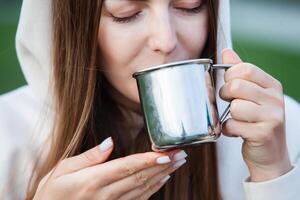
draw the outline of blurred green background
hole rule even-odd
[[[232,19],[233,41],[234,47],[240,55],[244,61],[250,62],[255,64],[281,81],[284,87],[285,93],[300,101],[300,44],[299,40],[300,36],[300,11],[299,1],[272,1],[268,0],[262,1],[253,1],[231,0]],[[0,94],[7,92],[25,84],[26,82],[21,71],[16,57],[14,40],[22,1],[4,0],[0,0]]]

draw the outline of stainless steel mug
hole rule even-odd
[[[229,112],[229,105],[223,114],[219,117],[216,105],[214,77],[214,69],[227,69],[232,65],[214,65],[211,59],[197,59],[171,63],[157,66],[137,71],[133,75],[137,82],[140,100],[144,115],[153,150],[158,151],[164,151],[207,142],[215,142],[220,135],[221,131],[221,124]]]

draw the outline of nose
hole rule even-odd
[[[150,47],[152,51],[158,52],[164,55],[167,55],[173,52],[176,48],[178,42],[177,38],[176,29],[169,15],[163,15],[165,16],[159,15],[161,16],[157,16],[155,20],[152,20],[150,33],[149,44]]]

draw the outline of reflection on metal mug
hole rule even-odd
[[[158,151],[162,151],[209,142],[215,142],[221,133],[221,124],[229,113],[229,105],[225,110],[223,114],[219,117],[216,105],[214,77],[214,70],[219,69],[227,69],[232,65],[213,64],[212,60],[208,59],[195,59],[165,64],[137,71],[133,75],[137,82],[140,100],[144,115],[145,120],[152,145],[153,150]]]

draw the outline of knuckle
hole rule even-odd
[[[228,135],[228,134],[230,131],[230,119],[226,120],[222,125],[222,133],[226,135]]]
[[[226,85],[228,84],[224,83],[226,84],[220,88],[219,93],[220,97],[225,97],[225,93]]]
[[[149,196],[151,196],[153,194],[160,188],[161,184],[159,183],[157,183],[149,187],[148,192],[149,190]]]
[[[148,178],[143,172],[139,172],[135,174],[135,179],[138,184],[143,185],[148,185],[146,184],[148,179]]]
[[[151,194],[155,193],[157,189],[161,184],[160,182],[158,183],[157,183],[149,187],[149,189],[148,189]]]
[[[276,104],[281,108],[279,109],[284,110],[285,105],[283,95],[282,97],[281,95],[276,98]]]
[[[134,159],[138,159],[140,160],[139,164],[140,163],[139,165],[143,168],[147,167],[152,166],[153,163],[157,155],[156,155],[153,153],[147,152],[149,153],[144,153],[138,154],[138,157]]]
[[[88,181],[83,184],[81,184],[81,186],[83,189],[84,193],[89,194],[93,194],[100,189],[98,188],[96,182],[91,179],[91,180]]]
[[[278,91],[283,92],[283,86],[281,82],[279,80],[275,79],[275,83],[276,87],[278,90]]]
[[[139,189],[141,193],[145,193],[145,192],[149,191],[150,187],[150,186],[147,182],[145,183],[143,185],[142,184],[140,188],[139,186]]]
[[[153,193],[151,187],[150,187],[146,190],[144,190],[143,195],[139,197],[139,200],[145,200],[149,199],[149,198],[154,192]]]
[[[249,63],[245,63],[245,64],[242,71],[242,76],[247,79],[248,78],[252,77],[254,75],[255,67],[253,64]]]
[[[242,85],[242,81],[240,79],[236,79],[232,81],[231,81],[229,85],[229,91],[231,94],[235,94],[235,93],[239,92],[239,89],[240,91]]]
[[[275,112],[272,116],[272,121],[275,123],[273,123],[274,125],[272,126],[272,130],[276,129],[277,126],[281,126],[284,122],[284,117],[285,119],[284,114],[284,112],[279,110],[276,111],[278,112]]]
[[[236,115],[239,109],[239,100],[237,99],[235,99],[231,101],[230,108],[230,112],[233,117]]]
[[[98,160],[99,157],[98,152],[93,149],[92,149],[90,150],[89,150],[83,154],[83,157],[85,161],[89,163],[93,163]]]
[[[142,186],[137,188],[137,193],[141,194],[139,196],[135,198],[136,200],[149,199],[145,197],[148,196],[148,186],[146,187],[147,186]]]
[[[223,124],[222,129],[223,127],[222,132],[226,135],[232,136],[233,134],[236,130],[236,128],[234,124],[234,119],[229,119]]]
[[[277,134],[282,132],[283,130],[283,126],[280,125],[275,123],[271,123],[269,124],[263,128],[262,128],[260,132],[258,140],[259,139],[261,141],[266,142],[270,142]]]
[[[126,162],[122,169],[122,173],[126,176],[130,176],[130,175],[134,174],[134,173],[136,170],[133,166]]]
[[[282,109],[284,109],[284,97],[282,93],[277,91],[273,89],[268,89],[267,92],[268,97],[271,101],[273,103],[278,106]]]
[[[281,108],[283,109],[284,107],[284,98],[282,94],[276,93],[275,94],[274,98],[276,105],[277,105]]]
[[[271,135],[269,131],[265,131],[261,133],[260,136],[260,140],[266,142],[271,141],[272,135],[272,133]]]
[[[151,158],[147,156],[146,156],[143,162],[143,166],[145,167],[153,165],[152,164],[152,158]]]

